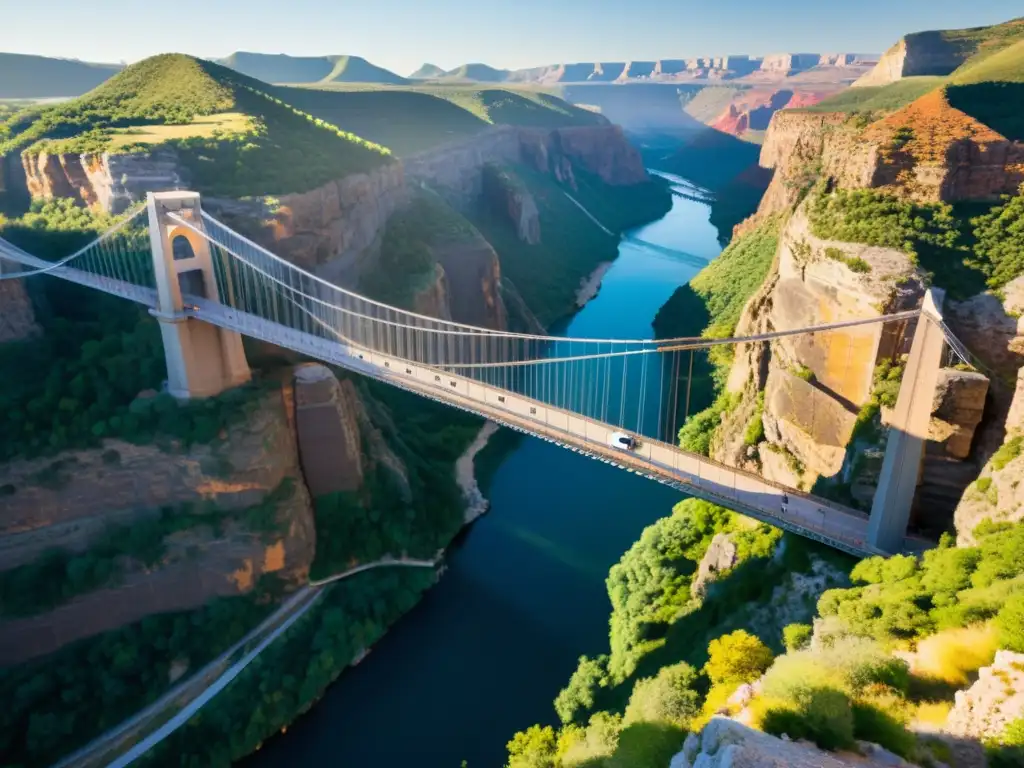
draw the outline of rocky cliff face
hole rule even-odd
[[[835,188],[882,188],[899,195],[925,201],[995,200],[1002,194],[1015,194],[1024,180],[1024,145],[1007,138],[950,105],[943,91],[935,91],[867,127],[859,127],[846,113],[808,113],[784,110],[774,114],[766,134],[759,164],[776,172],[758,210],[758,219],[792,206],[803,190],[818,177],[827,178]]]
[[[445,288],[448,297],[449,319],[465,324],[502,330],[508,328],[508,315],[501,290],[502,282],[499,258],[492,246],[477,232],[474,236],[461,237],[453,241],[435,243],[431,247],[446,283]]]
[[[354,286],[367,261],[375,257],[387,219],[408,199],[402,164],[396,163],[378,168],[367,174],[354,174],[304,193],[283,195],[278,198],[238,201],[204,198],[204,207],[212,214],[253,237],[278,255],[333,282],[348,287]]]
[[[350,380],[339,382],[326,366],[314,363],[300,366],[295,371],[295,398],[297,443],[305,482],[313,499],[331,493],[357,490],[362,486],[364,475],[357,413],[359,408],[358,397]]]
[[[956,692],[955,704],[948,716],[944,731],[949,734],[962,739],[982,742],[1002,736],[1008,725],[1021,717],[1024,712],[1024,654],[1002,650],[997,652],[993,664],[979,670],[978,680],[968,689]]]
[[[13,341],[19,341],[30,337],[40,331],[35,322],[35,317],[31,301],[26,293],[23,281],[19,280],[0,280],[0,344]],[[4,262],[0,261],[0,275],[4,269]]]
[[[784,768],[911,768],[910,764],[872,744],[862,743],[858,745],[863,754],[825,752],[809,742],[797,742],[781,739],[753,729],[736,721],[723,717],[713,717],[700,733],[687,736],[681,752],[672,758],[669,768]]]
[[[928,31],[909,35],[903,38],[883,54],[876,66],[856,81],[852,87],[883,86],[907,77],[922,76],[944,76],[950,74],[985,45],[991,45],[997,35],[986,36],[982,35],[965,36],[956,31],[950,34],[940,31]],[[1022,22],[1018,20],[999,25],[1006,35],[1012,34],[1015,26],[1021,26]]]
[[[829,176],[838,188],[871,187],[879,164],[878,146],[862,140],[857,129],[850,124],[848,115],[837,113],[802,113],[783,110],[774,115],[768,127],[761,153],[760,166],[775,170],[774,175],[758,209],[758,218],[786,210],[795,204],[801,193],[820,175]]]
[[[49,155],[45,153],[21,155],[24,185],[33,198],[50,199],[58,197],[71,197],[98,211],[119,214],[144,198],[147,192],[188,188],[188,174],[180,165],[176,154],[171,150],[161,150],[146,154],[83,154]]]
[[[69,642],[130,623],[152,613],[195,608],[215,596],[239,594],[251,590],[260,574],[275,573],[292,583],[304,583],[316,548],[312,507],[299,468],[294,430],[291,387],[266,395],[259,409],[243,424],[233,427],[219,446],[197,446],[168,454],[155,446],[139,446],[107,440],[102,448],[31,461],[15,461],[0,468],[0,486],[6,490],[0,502],[0,569],[8,569],[30,561],[52,547],[83,551],[109,524],[125,524],[158,513],[160,507],[211,501],[226,515],[215,527],[198,523],[165,539],[165,553],[156,568],[130,568],[119,587],[94,591],[43,615],[3,622],[0,631],[0,663],[13,663],[50,652]],[[274,531],[250,529],[243,515],[232,515],[258,503],[275,490],[278,494]]]
[[[754,415],[754,395],[763,390],[763,421],[767,446],[758,451],[763,475],[794,486],[809,486],[817,476],[833,477],[841,470],[857,411],[870,398],[873,372],[879,360],[893,357],[906,341],[898,328],[871,324],[814,335],[802,334],[737,348],[727,387],[742,398],[713,445],[714,458],[738,466],[748,466],[752,460],[744,443],[744,426]],[[900,251],[822,240],[813,235],[802,209],[793,215],[783,229],[775,264],[761,290],[748,302],[735,333],[742,335],[794,329],[853,319],[869,319],[918,305],[924,289],[911,260]],[[868,265],[868,271],[854,271],[847,265],[857,259]]]

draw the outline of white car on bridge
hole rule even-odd
[[[625,451],[631,451],[636,449],[639,444],[637,438],[628,434],[620,432],[612,432],[608,439],[608,444],[614,448]]]

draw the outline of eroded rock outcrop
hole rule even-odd
[[[445,277],[449,311],[449,319],[465,324],[501,330],[508,328],[508,315],[502,295],[502,281],[500,263],[497,253],[487,240],[475,231],[470,235],[463,235],[457,238],[432,244],[431,249]]]
[[[699,565],[696,573],[691,583],[691,597],[703,597],[710,582],[714,581],[722,573],[734,567],[738,559],[738,549],[728,533],[720,533],[715,535]]]
[[[490,164],[484,168],[482,196],[494,212],[510,221],[515,228],[520,241],[530,245],[535,245],[541,243],[541,232],[538,208],[534,199],[524,184],[509,171]]]
[[[982,421],[989,384],[988,378],[979,372],[948,369],[941,369],[933,398],[932,415],[929,427],[928,439],[941,445],[946,454],[954,458],[963,459],[969,455],[976,426]]]
[[[672,758],[669,768],[883,768],[909,768],[910,764],[874,745],[864,745],[869,755],[825,752],[809,742],[796,742],[782,739],[756,730],[728,718],[716,716],[698,733],[687,736],[681,752]]]
[[[188,188],[189,174],[179,162],[177,154],[172,149],[161,149],[147,153],[114,154],[110,153],[53,155],[45,153],[23,154],[21,159],[24,184],[32,197],[46,199],[70,197],[97,211],[119,214],[146,197],[147,192]]]
[[[357,416],[357,395],[351,381],[339,382],[332,372],[324,365],[313,363],[300,366],[295,370],[295,399],[297,440],[302,469],[306,484],[313,498],[336,492],[354,491],[361,487],[364,475],[362,463],[361,444]]]
[[[24,340],[38,333],[39,329],[35,321],[35,317],[31,301],[26,292],[23,281],[19,280],[0,280],[0,344],[8,342]],[[4,270],[4,262],[0,261],[0,275]]]
[[[970,688],[956,692],[954,708],[950,711],[943,731],[951,735],[968,740],[984,741],[1000,737],[1010,723],[1024,716],[1024,654],[1003,650],[997,652],[993,665],[981,668],[977,680]]]
[[[834,330],[826,334],[800,334],[738,347],[726,388],[741,397],[722,428],[718,430],[712,448],[715,459],[736,466],[759,469],[765,476],[791,486],[808,485],[818,476],[832,477],[841,471],[858,410],[871,396],[873,373],[879,360],[892,358],[906,345],[906,328],[892,324],[874,324]],[[823,240],[812,234],[806,214],[801,210],[793,214],[783,229],[774,265],[765,283],[746,305],[736,332],[741,335],[790,330],[850,320],[875,318],[917,306],[925,289],[909,256],[896,250]],[[763,422],[766,442],[754,460],[745,441],[745,426],[756,413],[755,396],[763,390]]]

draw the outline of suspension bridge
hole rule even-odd
[[[0,239],[0,260],[18,265],[2,279],[47,275],[142,304],[159,322],[167,361],[168,391],[177,398],[210,397],[251,379],[241,336],[258,339],[367,376],[485,418],[856,555],[903,550],[935,383],[946,343],[954,344],[930,294],[920,310],[737,338],[617,339],[567,338],[481,328],[403,310],[339,287],[278,257],[201,210],[199,194],[183,192],[150,193],[147,204],[78,252],[57,261],[43,260]],[[677,447],[675,435],[689,415],[694,353],[724,344],[742,350],[800,335],[831,358],[851,360],[866,344],[875,355],[884,339],[914,328],[908,363],[893,418],[879,485],[870,515]],[[624,433],[639,439],[632,451],[614,446],[615,436]]]

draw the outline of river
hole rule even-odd
[[[506,743],[515,732],[535,723],[558,722],[551,703],[574,669],[579,655],[607,653],[609,605],[605,585],[606,573],[651,522],[666,515],[682,497],[679,492],[535,439],[526,439],[502,462],[490,486],[491,509],[451,548],[444,577],[412,612],[401,619],[358,666],[345,672],[320,703],[247,762],[256,768],[301,765],[389,768],[459,768],[494,768],[503,764]],[[557,332],[574,337],[650,337],[652,319],[670,295],[720,252],[716,229],[709,223],[710,205],[691,199],[696,190],[678,177],[667,177],[685,197],[673,195],[673,208],[661,219],[626,235],[596,297]]]

